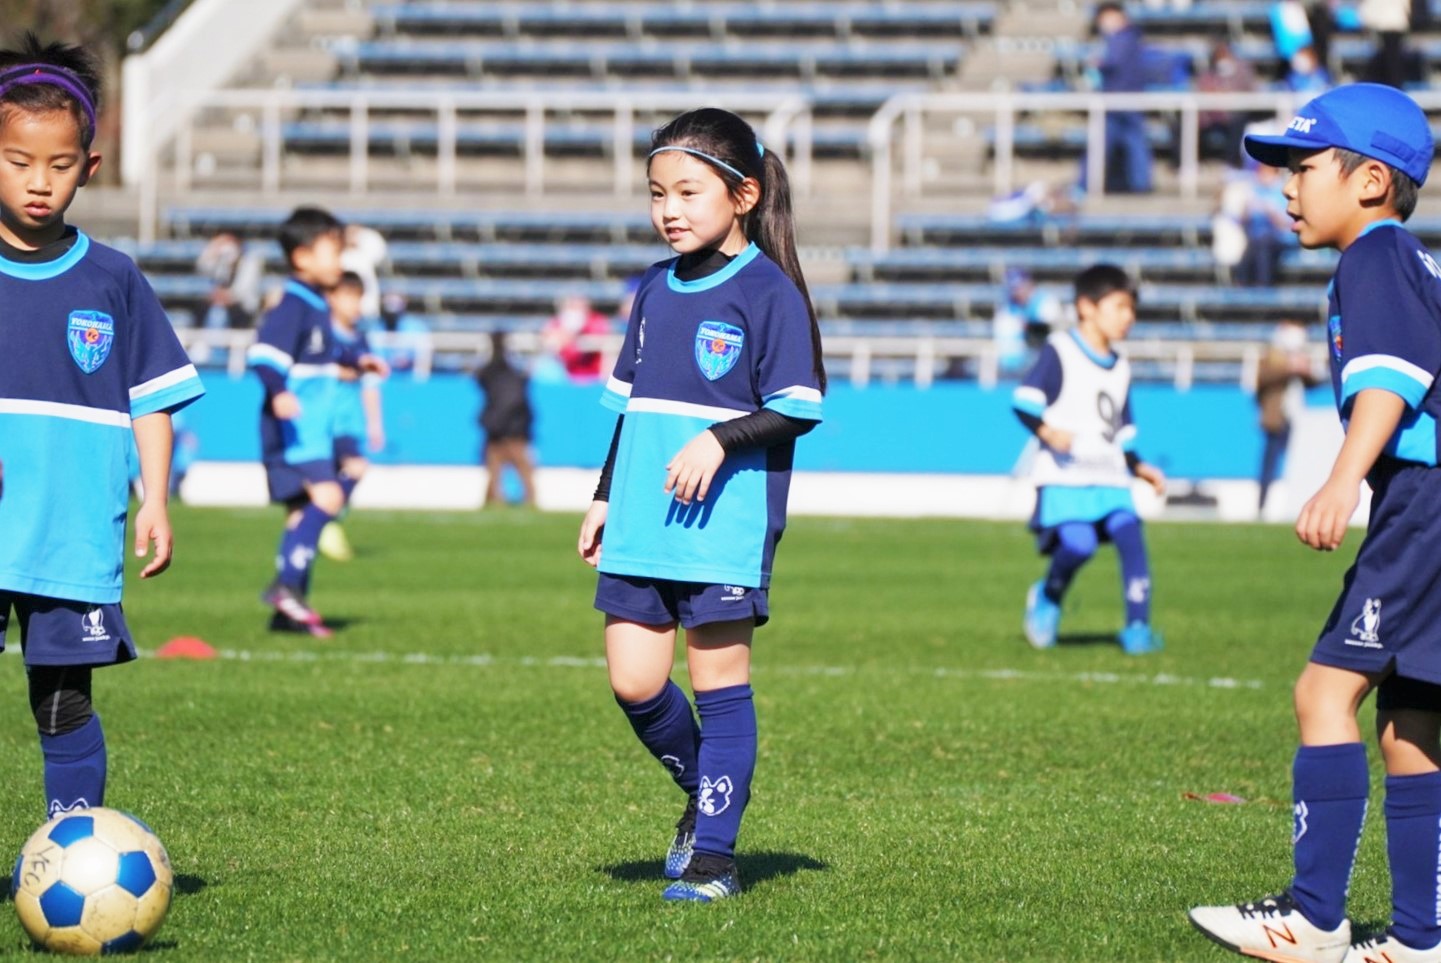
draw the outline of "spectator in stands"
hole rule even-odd
[[[1289,443],[1292,413],[1299,407],[1302,387],[1311,387],[1321,382],[1312,369],[1311,357],[1307,349],[1306,329],[1299,321],[1288,319],[1280,322],[1274,330],[1270,345],[1260,364],[1257,380],[1256,397],[1263,440],[1263,449],[1258,478],[1259,493],[1258,515],[1264,512],[1270,486],[1279,477],[1284,456]]]
[[[202,322],[207,329],[251,328],[260,307],[262,278],[264,270],[264,258],[258,251],[248,250],[242,238],[230,231],[221,231],[207,242],[196,261],[196,271],[213,282],[208,306]]]
[[[1292,58],[1302,47],[1314,47],[1314,38],[1310,15],[1301,0],[1279,0],[1271,5],[1269,14],[1276,57],[1275,80],[1285,80],[1292,68]]]
[[[1241,286],[1268,287],[1274,285],[1283,249],[1291,239],[1291,219],[1287,212],[1287,200],[1283,192],[1285,178],[1282,171],[1265,165],[1254,165],[1245,181],[1248,189],[1243,224],[1246,240],[1245,250],[1233,273],[1234,281]]]
[[[431,350],[429,329],[423,320],[407,312],[407,304],[404,295],[393,291],[387,293],[381,298],[378,322],[372,322],[364,327],[377,355],[385,359],[393,372],[413,372],[420,358],[428,359]]]
[[[600,379],[602,372],[602,352],[596,347],[585,342],[589,339],[612,331],[610,320],[602,313],[594,309],[590,300],[584,295],[572,293],[559,297],[556,306],[556,313],[542,329],[541,338],[543,347],[559,360],[569,378],[574,381],[591,381]]]
[[[364,286],[361,304],[362,318],[369,320],[379,317],[381,312],[381,297],[379,279],[380,268],[388,259],[388,246],[384,236],[372,228],[357,224],[347,224],[345,232],[345,246],[342,252],[342,265],[345,270],[360,276]]]
[[[1062,305],[1057,298],[1038,289],[1031,275],[1022,268],[1008,268],[1005,273],[1006,297],[997,307],[993,322],[993,342],[997,348],[1001,373],[1008,376],[1024,372],[1031,366],[1052,328],[1061,319]]]
[[[1094,24],[1104,41],[1103,53],[1095,65],[1100,77],[1099,88],[1105,92],[1136,92],[1144,89],[1147,77],[1146,46],[1140,28],[1131,22],[1122,5],[1114,0],[1106,0],[1097,7]],[[1146,193],[1152,189],[1152,152],[1147,136],[1145,114],[1133,111],[1108,110],[1106,114],[1104,147],[1106,176],[1105,187],[1107,191]],[[1086,189],[1086,162],[1083,157],[1080,184],[1082,190]]]
[[[476,372],[475,377],[485,396],[479,422],[485,434],[484,458],[488,479],[484,505],[490,506],[504,501],[502,478],[507,465],[515,470],[522,484],[522,503],[529,508],[535,506],[535,490],[530,446],[533,438],[533,413],[528,394],[528,378],[507,356],[506,336],[502,331],[491,334],[491,354],[486,364]]]
[[[1424,75],[1419,63],[1419,55],[1405,49],[1404,40],[1412,18],[1412,3],[1408,0],[1362,0],[1359,6],[1359,14],[1362,25],[1377,37],[1377,50],[1368,63],[1363,76],[1364,80],[1402,89],[1409,82],[1422,79]]]
[[[1198,76],[1196,83],[1197,90],[1204,93],[1236,93],[1256,91],[1259,87],[1253,66],[1236,55],[1227,42],[1222,41],[1213,46],[1207,69]],[[1232,167],[1241,166],[1241,141],[1249,118],[1245,111],[1211,110],[1199,114],[1199,128],[1202,150],[1213,156],[1220,156]]]
[[[1296,51],[1290,59],[1290,68],[1285,80],[1285,87],[1293,92],[1317,95],[1333,87],[1333,81],[1329,72],[1310,46],[1305,46]]]

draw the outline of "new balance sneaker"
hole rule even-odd
[[[665,858],[664,876],[669,879],[680,879],[691,859],[694,847],[697,812],[697,798],[693,795],[689,795],[684,813],[676,825],[676,831]]]
[[[1255,902],[1229,906],[1194,907],[1188,915],[1191,922],[1201,933],[1220,945],[1241,954],[1277,963],[1339,963],[1351,959],[1347,954],[1350,944],[1350,922],[1344,919],[1335,930],[1323,930],[1306,919],[1287,891]]]
[[[354,557],[354,551],[343,528],[338,521],[330,521],[322,529],[317,544],[317,550],[328,559],[340,562],[351,561]]]
[[[1140,655],[1152,653],[1159,651],[1163,648],[1163,640],[1159,633],[1155,633],[1147,623],[1136,621],[1127,625],[1119,634],[1119,642],[1124,652],[1129,655]]]
[[[1441,945],[1423,950],[1415,949],[1402,943],[1389,933],[1384,933],[1379,936],[1352,944],[1344,958],[1344,963],[1441,963]]]
[[[703,852],[694,852],[679,880],[666,887],[661,896],[665,901],[692,901],[708,903],[737,895],[741,889],[741,883],[737,868],[733,860]]]
[[[1035,649],[1049,649],[1056,645],[1058,629],[1061,612],[1059,604],[1051,601],[1044,593],[1044,579],[1032,585],[1027,593],[1024,626],[1025,637]]]
[[[294,631],[303,631],[317,638],[329,638],[334,633],[323,621],[319,613],[310,608],[293,588],[276,581],[262,593],[261,600],[276,611],[270,627],[278,631],[290,631],[290,624],[301,626]]]

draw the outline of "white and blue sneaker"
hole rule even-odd
[[[1155,633],[1147,623],[1136,621],[1127,625],[1119,634],[1119,642],[1124,652],[1129,655],[1140,655],[1153,653],[1159,651],[1163,648],[1163,639],[1159,633]]]
[[[1027,593],[1024,623],[1024,633],[1029,643],[1036,649],[1048,649],[1056,646],[1061,610],[1059,604],[1051,601],[1044,593],[1044,579],[1032,585]]]
[[[1350,955],[1350,922],[1344,919],[1335,930],[1324,930],[1314,925],[1301,913],[1289,893],[1285,892],[1253,902],[1229,906],[1194,907],[1188,914],[1193,926],[1212,941],[1239,954],[1278,963],[1353,963],[1355,958]]]
[[[1352,944],[1342,963],[1438,963],[1441,959],[1441,946],[1419,950],[1402,943],[1389,933],[1384,933],[1379,936]]]
[[[697,797],[691,794],[688,798],[685,811],[676,825],[676,831],[665,858],[664,876],[669,879],[680,879],[691,860],[694,848],[697,813]]]
[[[694,852],[679,880],[666,887],[661,896],[666,901],[688,901],[709,903],[737,895],[741,890],[741,881],[735,861],[704,852]]]

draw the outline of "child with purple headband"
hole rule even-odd
[[[106,741],[91,702],[91,669],[133,660],[137,650],[120,608],[132,439],[138,451],[144,498],[135,516],[133,549],[138,557],[155,552],[139,574],[143,580],[163,573],[170,563],[173,542],[166,504],[173,438],[170,414],[199,397],[204,391],[160,304],[132,261],[65,223],[65,212],[102,162],[89,148],[95,136],[98,70],[83,50],[59,44],[43,45],[31,34],[18,49],[0,50],[0,304],[0,447],[5,473],[0,512],[0,649],[14,611],[44,763],[44,785],[50,814],[103,804],[107,767]]]

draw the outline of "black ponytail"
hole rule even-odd
[[[652,134],[651,151],[664,147],[689,147],[726,182],[733,197],[739,197],[739,187],[745,178],[754,179],[760,186],[760,200],[744,218],[743,232],[782,270],[801,292],[810,320],[814,373],[823,394],[827,385],[818,320],[800,264],[795,237],[795,225],[788,177],[779,152],[762,146],[751,126],[734,113],[716,108],[701,108],[678,116]]]

